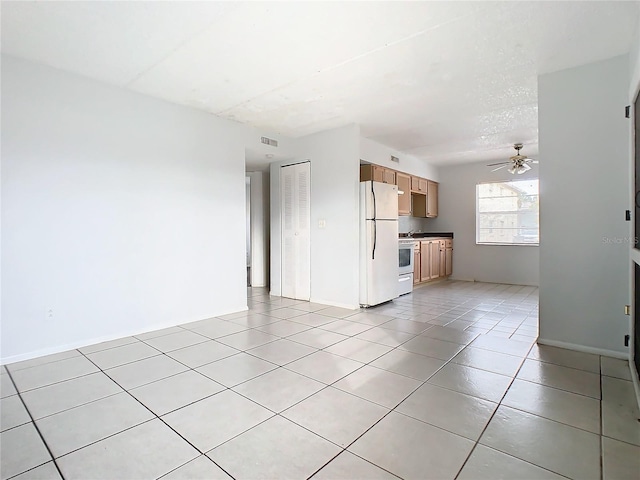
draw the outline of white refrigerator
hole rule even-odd
[[[360,184],[360,305],[366,307],[377,305],[398,297],[398,279],[399,271],[398,248],[398,191],[397,186],[378,182],[367,181]]]

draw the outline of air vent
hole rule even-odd
[[[395,156],[392,155],[391,157],[391,161],[398,163],[399,163],[399,158]]]
[[[261,137],[261,143],[275,147],[279,146],[278,145],[278,141],[267,137]]]

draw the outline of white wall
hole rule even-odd
[[[517,176],[510,174],[504,169],[494,172],[486,164],[501,161],[497,159],[493,162],[476,163],[439,168],[440,179],[439,192],[439,214],[437,218],[428,220],[428,232],[454,232],[453,279],[525,285],[539,285],[539,248],[535,246],[520,246],[476,245],[476,184],[484,182],[518,180],[538,177],[539,172],[537,164],[528,172]]]
[[[628,104],[629,74],[627,56],[539,76],[539,128],[541,204],[540,289],[540,343],[566,345],[616,355],[628,355],[622,338],[628,331],[628,319],[623,314],[623,306],[629,302],[628,252],[629,224],[624,218],[624,211],[629,208],[628,187],[629,137],[628,120],[624,118],[624,106]]]
[[[255,134],[242,126],[199,112],[24,61],[2,57],[2,363],[9,362],[121,336],[246,309],[245,247],[242,240],[245,236],[245,180],[244,163],[245,139]]]
[[[387,146],[366,138],[360,138],[360,159],[370,163],[376,164],[413,175],[423,177],[435,181],[439,181],[439,173],[438,168],[428,163],[413,156],[393,149]],[[398,163],[394,162],[390,160],[392,155],[400,159]]]
[[[266,172],[249,172],[249,176],[251,180],[250,184],[251,194],[250,202],[251,210],[250,214],[251,220],[251,285],[254,287],[263,287],[267,286],[268,271],[268,253],[269,231],[268,218],[269,206],[268,202],[269,176]]]
[[[355,124],[299,138],[298,146],[298,160],[311,160],[311,301],[348,308],[357,308],[359,301],[359,189],[359,127]],[[281,295],[280,278],[281,260],[279,191],[280,166],[296,162],[272,163],[270,172],[271,204],[271,294]],[[326,226],[319,229],[319,220],[324,220]]]

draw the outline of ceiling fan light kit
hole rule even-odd
[[[522,143],[517,143],[513,145],[517,153],[514,156],[510,157],[508,161],[491,164],[486,166],[494,166],[499,165],[498,167],[492,170],[492,172],[499,170],[503,168],[509,167],[507,171],[511,174],[522,174],[532,169],[529,163],[538,163],[538,161],[530,158],[525,155],[521,155],[520,151],[523,147]]]

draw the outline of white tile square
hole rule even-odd
[[[188,371],[130,390],[131,394],[159,417],[172,411],[222,391],[225,387],[203,375],[193,371]]]
[[[517,409],[598,434],[600,434],[600,403],[597,399],[568,392],[539,384],[516,379],[511,386],[501,404]]]
[[[210,459],[206,456],[202,455],[162,477],[162,480],[230,480],[233,479]]]
[[[321,383],[288,370],[279,368],[232,388],[232,389],[261,405],[277,413],[282,411],[325,387],[325,385]]]
[[[288,337],[288,340],[294,341],[315,348],[322,349],[340,342],[349,338],[348,336],[317,328],[313,328]]]
[[[312,328],[311,326],[287,320],[281,320],[276,322],[257,327],[258,330],[268,334],[284,338],[309,329]]]
[[[198,368],[195,370],[225,386],[230,387],[240,384],[274,369],[279,367],[276,365],[245,353],[239,353],[239,354],[216,361]]]
[[[94,353],[87,354],[87,357],[101,369],[104,370],[161,354],[161,352],[142,342],[138,341],[134,343],[99,351]]]
[[[7,397],[0,400],[0,431],[4,431],[11,428],[30,422],[31,418],[18,394],[13,396]]]
[[[207,337],[213,339],[248,330],[247,327],[236,323],[215,318],[211,318],[181,325],[181,327],[196,333]]]
[[[423,322],[419,322],[398,318],[396,318],[379,326],[379,327],[393,330],[412,334],[417,335],[432,327],[427,323]]]
[[[389,352],[376,360],[369,365],[402,375],[423,381],[429,378],[446,363],[441,360],[397,349]]]
[[[640,411],[636,402],[635,395],[632,382],[610,377],[602,376],[602,434],[605,436],[640,446],[640,422],[637,421],[640,417]]]
[[[630,368],[628,360],[625,360],[602,356],[604,357],[600,357],[601,365],[601,371],[602,375],[621,379],[631,381],[632,377]]]
[[[373,327],[370,325],[354,322],[347,319],[337,319],[330,323],[322,325],[318,328],[340,334],[348,336],[353,336],[368,330]]]
[[[177,326],[173,326],[171,327],[165,328],[151,331],[140,334],[135,335],[135,339],[136,338],[143,341],[154,338],[176,333],[184,332],[186,330],[181,327]]]
[[[392,347],[396,347],[404,343],[413,338],[415,335],[394,330],[379,327],[375,327],[356,335],[356,338]]]
[[[522,357],[510,355],[498,352],[471,347],[467,347],[458,354],[452,360],[453,363],[464,365],[496,373],[513,377],[517,372],[524,360]]]
[[[0,462],[2,466],[0,473],[0,478],[4,480],[50,461],[51,457],[48,452],[33,423],[28,423],[21,426],[0,433]]]
[[[421,335],[412,339],[398,347],[400,350],[404,350],[423,355],[447,361],[454,357],[459,352],[464,348],[464,345],[435,339]]]
[[[591,372],[598,374],[600,373],[600,361],[598,355],[574,351],[546,345],[537,344],[532,347],[528,357],[539,361]]]
[[[532,347],[528,342],[522,342],[505,338],[501,338],[489,335],[479,335],[470,345],[475,348],[479,348],[517,356],[526,357]]]
[[[70,350],[58,353],[39,357],[19,362],[13,363],[8,365],[10,371],[15,372],[23,369],[67,359],[75,357],[81,356],[81,353],[77,350]]]
[[[190,442],[203,453],[210,450],[271,417],[273,413],[259,405],[230,390],[226,390],[163,416],[163,420],[182,436]]]
[[[12,478],[11,480],[63,480],[53,462],[51,461],[32,469],[25,472]]]
[[[322,351],[319,351],[308,356],[302,358],[286,365],[286,369],[290,370],[326,384],[331,384],[336,381],[361,367],[362,363]]]
[[[88,479],[101,480],[157,478],[173,470],[199,455],[197,451],[183,439],[158,419],[154,419],[110,437],[58,459],[58,464],[66,479]]]
[[[218,338],[217,341],[234,348],[244,351],[280,339],[278,337],[261,332],[254,329],[244,331]]]
[[[115,395],[43,418],[35,421],[39,429],[55,457],[59,457],[94,442],[151,419],[153,415],[144,407],[127,393],[120,393]]]
[[[332,307],[325,308],[317,311],[319,314],[331,317],[338,318],[345,318],[360,312],[362,310],[354,309],[354,310],[331,306]]]
[[[583,370],[579,370],[554,364],[541,362],[530,359],[526,359],[517,376],[518,379],[525,380],[568,391],[574,393],[590,396],[597,399],[600,399],[600,375]]]
[[[336,382],[333,386],[337,388],[388,408],[393,408],[420,386],[422,382],[418,380],[370,366],[366,365]]]
[[[100,351],[135,343],[140,342],[136,337],[131,336],[129,337],[118,338],[112,340],[99,343],[80,348],[79,351],[86,355],[90,353],[94,353]]]
[[[17,391],[14,386],[9,374],[3,372],[0,376],[0,398],[2,398],[13,395],[17,394]]]
[[[420,334],[427,337],[449,342],[462,344],[463,345],[467,345],[473,341],[478,335],[474,333],[470,333],[466,331],[461,331],[457,329],[445,326],[434,326]]]
[[[527,480],[561,480],[566,478],[522,460],[482,445],[477,445],[456,480],[494,480],[499,479],[510,480],[514,479]]]
[[[84,357],[72,357],[72,358],[23,369],[12,373],[12,377],[18,390],[22,392],[89,374],[99,371],[97,367]]]
[[[124,391],[115,382],[102,372],[91,374],[43,387],[23,393],[22,396],[33,417],[37,419],[91,402]]]
[[[104,372],[126,390],[131,389],[187,370],[187,367],[165,355],[159,355],[109,369]]]
[[[345,450],[315,475],[313,476],[313,480],[352,480],[356,479],[369,480],[397,480],[397,477],[383,470],[369,462]]]
[[[306,312],[292,308],[282,307],[284,308],[279,308],[270,310],[263,312],[263,314],[272,317],[282,319],[288,319],[302,315]]]
[[[328,387],[297,404],[281,413],[285,417],[315,433],[343,447],[348,445],[361,435],[390,411],[388,409],[332,387]]]
[[[320,312],[313,312],[309,313],[306,313],[302,315],[298,316],[292,318],[291,321],[304,324],[312,327],[316,327],[333,322],[337,318],[329,316],[320,314]]]
[[[478,369],[457,364],[449,363],[427,381],[428,383],[469,395],[491,401],[495,403],[499,403],[513,379],[509,377]]]
[[[380,325],[389,321],[395,317],[387,314],[378,313],[374,313],[370,311],[365,311],[346,317],[347,320],[374,326]]]
[[[320,468],[340,451],[339,447],[277,415],[206,454],[226,470],[234,473],[234,477],[259,480],[307,478]]]
[[[434,479],[454,478],[474,446],[474,442],[401,414],[391,412],[347,449],[350,451],[401,478]]]
[[[638,472],[640,472],[640,446],[633,445],[606,437],[602,437],[603,463],[603,480],[633,479],[638,477]]]
[[[284,365],[311,354],[317,351],[317,349],[285,339],[281,339],[246,351],[247,354],[253,355],[278,365]]]
[[[182,331],[145,340],[145,342],[160,351],[166,353],[175,350],[204,342],[209,340],[209,338],[188,330],[182,329]]]
[[[500,406],[481,438],[480,443],[559,474],[570,478],[589,479],[600,479],[600,436],[547,419],[503,406]]]
[[[324,349],[326,352],[341,356],[364,363],[368,363],[383,355],[391,350],[391,347],[358,339],[352,337]]]
[[[498,404],[426,383],[402,402],[395,410],[396,411],[472,440],[477,441],[488,422],[496,409]]]
[[[208,341],[169,352],[167,355],[181,363],[191,368],[196,368],[207,364],[239,353],[239,350],[233,348],[213,340]]]

